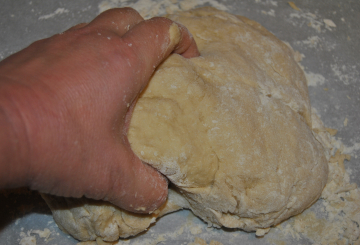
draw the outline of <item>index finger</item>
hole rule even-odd
[[[138,81],[147,82],[155,68],[171,54],[172,52],[180,54],[186,58],[196,57],[200,55],[194,39],[186,27],[167,18],[161,17],[156,17],[149,20],[143,21],[138,24],[122,36],[123,41],[128,44],[132,50],[133,56],[132,62],[140,66],[140,71],[134,79]]]

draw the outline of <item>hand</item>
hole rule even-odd
[[[167,181],[162,175],[139,159],[132,151],[126,135],[132,108],[138,96],[147,84],[155,68],[173,52],[180,54],[187,58],[199,55],[195,42],[186,28],[165,18],[155,18],[145,21],[133,8],[112,9],[101,14],[88,24],[80,24],[63,33],[36,42],[0,63],[0,125],[2,129],[0,133],[0,188],[7,188],[23,186],[46,193],[68,197],[84,197],[107,200],[126,210],[137,212],[147,212],[157,209],[167,198]]]

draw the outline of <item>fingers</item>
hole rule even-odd
[[[184,26],[176,23],[169,19],[160,17],[157,17],[152,19],[140,22],[122,36],[119,54],[116,58],[117,62],[117,70],[123,74],[129,79],[121,85],[126,89],[126,103],[130,105],[133,103],[138,95],[148,83],[156,67],[168,57],[173,52],[180,54],[187,58],[199,56],[199,52],[192,36]]]
[[[166,18],[155,18],[144,21],[135,10],[127,8],[125,9],[115,9],[104,12],[87,25],[75,26],[72,30],[77,30],[86,34],[86,41],[91,40],[97,45],[92,45],[89,49],[96,47],[96,55],[102,54],[96,57],[104,57],[108,67],[102,70],[101,78],[106,80],[106,86],[109,90],[103,89],[98,91],[107,91],[106,96],[101,98],[113,98],[122,103],[109,103],[103,118],[109,117],[109,123],[105,124],[114,127],[114,121],[122,122],[125,129],[133,111],[128,108],[135,99],[148,82],[156,67],[172,53],[180,54],[187,58],[198,56],[199,54],[195,41],[185,27]],[[96,162],[106,162],[105,168],[111,165],[111,177],[100,181],[108,183],[111,188],[101,188],[98,190],[108,190],[105,199],[120,207],[133,212],[147,212],[155,210],[167,199],[167,180],[158,172],[148,165],[143,163],[132,151],[126,139],[126,132],[122,132],[125,139],[120,147],[117,140],[109,152],[115,156],[109,161],[100,159]],[[104,192],[94,195],[95,189],[89,187],[87,196],[97,198],[104,198]],[[120,38],[105,38],[94,31],[99,32],[104,31],[111,32]],[[115,138],[112,130],[106,131],[104,126],[104,134],[112,133],[111,138]],[[116,116],[112,117],[115,111]]]
[[[113,171],[113,184],[112,191],[109,192],[106,199],[112,203],[128,211],[139,213],[148,213],[153,211],[160,207],[165,201],[167,197],[167,189],[168,183],[165,177],[153,168],[142,162],[129,148],[126,153],[121,156],[122,160],[121,166],[118,165],[118,171]]]
[[[191,34],[186,27],[178,23],[173,23],[172,25],[176,24],[179,29],[181,37],[179,43],[175,46],[174,53],[181,54],[183,57],[188,58],[196,57],[200,55],[200,54],[194,39]]]
[[[132,47],[136,61],[132,61],[135,63],[142,64],[142,72],[137,75],[147,82],[155,68],[156,67],[173,52],[180,54],[187,58],[199,56],[199,52],[192,36],[185,27],[166,18],[161,17],[157,17],[139,23],[126,33],[123,36],[123,41]]]
[[[155,18],[138,23],[122,36],[123,47],[129,64],[130,77],[125,87],[131,88],[127,94],[128,102],[133,103],[126,113],[124,129],[126,135],[128,124],[130,120],[133,106],[136,101],[135,99],[142,89],[148,82],[155,68],[173,52],[180,54],[187,58],[198,56],[199,52],[195,42],[191,35],[185,27],[170,20],[165,18]],[[131,163],[131,169],[125,178],[115,178],[117,182],[113,184],[119,188],[113,188],[118,191],[111,194],[108,200],[114,204],[132,212],[147,212],[152,211],[159,207],[166,199],[167,195],[167,180],[158,172],[147,164],[142,163],[140,159],[131,151],[130,145],[124,144],[128,147],[127,157],[132,156],[131,161],[122,158],[123,162]],[[125,135],[125,144],[128,141]]]
[[[115,33],[120,36],[124,35],[128,31],[134,26],[144,20],[137,11],[131,8],[118,8],[116,9],[111,9],[106,11],[102,13],[89,23],[87,27],[90,28],[94,28],[100,30],[109,30]]]

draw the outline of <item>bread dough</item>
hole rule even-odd
[[[210,225],[237,228],[262,234],[265,229],[303,211],[318,199],[327,181],[328,166],[322,145],[316,140],[311,123],[311,111],[305,75],[294,59],[292,50],[259,24],[244,17],[236,16],[207,7],[168,16],[172,19],[185,25],[193,35],[201,53],[200,57],[186,59],[176,54],[171,55],[157,70],[136,104],[129,128],[128,137],[134,152],[143,160],[164,174],[175,186],[176,192],[171,190],[167,204],[156,214],[139,216],[123,211],[103,202],[95,205],[89,200],[77,205],[67,205],[67,209],[54,207],[55,200],[47,201],[52,207],[55,219],[59,226],[80,240],[93,240],[97,237],[110,241],[136,234],[145,229],[160,215],[181,208],[188,208]]]

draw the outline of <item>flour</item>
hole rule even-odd
[[[335,49],[336,48],[336,44],[331,42],[331,41],[324,39],[326,38],[321,38],[318,36],[311,36],[307,38],[307,39],[299,41],[295,41],[295,42],[297,45],[301,45],[306,47],[311,48],[322,50],[330,51]]]
[[[274,17],[275,17],[275,10],[273,9],[268,10],[270,11],[266,11],[262,10],[261,13],[267,15]]]
[[[299,62],[303,60],[305,57],[306,56],[298,51],[295,51],[294,53],[294,57],[295,61]]]
[[[196,235],[202,233],[202,228],[199,224],[198,226],[195,226],[190,229],[191,234]]]
[[[50,240],[49,238],[51,234],[51,231],[47,228],[43,229],[45,230],[30,230],[26,232],[26,233],[22,231],[20,232],[20,236],[21,240],[19,242],[20,245],[36,245],[36,243],[37,241],[35,236],[31,235],[32,234],[37,234],[40,238],[44,238],[44,241],[47,242]]]
[[[67,13],[70,11],[68,10],[63,8],[59,8],[57,9],[52,13],[45,15],[39,17],[38,20],[40,20],[52,18],[58,15],[65,14],[63,13]]]
[[[313,48],[317,48],[319,44],[321,41],[320,37],[318,36],[310,36],[312,37],[308,37],[308,39],[301,41],[302,43],[307,45],[309,47]],[[300,41],[296,42],[299,43],[299,42]]]
[[[36,238],[33,236],[26,236],[24,237],[20,240],[19,245],[36,245]]]
[[[356,153],[356,152],[360,150],[360,142],[355,142],[353,141],[351,146],[348,146],[343,143],[341,139],[342,138],[332,138],[331,144],[335,147],[333,148],[339,149],[345,154],[351,155],[352,157],[356,158],[358,157]]]
[[[278,6],[278,2],[273,0],[255,0],[256,3],[259,3],[265,5],[271,5],[276,7]]]
[[[356,81],[359,76],[359,72],[357,68],[357,66],[351,66],[341,65],[337,64],[340,62],[336,62],[338,63],[332,64],[330,66],[334,75],[342,82],[346,85],[350,85],[352,83]]]
[[[29,233],[34,234],[38,234],[40,238],[44,238],[45,242],[49,241],[49,238],[51,234],[51,231],[47,228],[43,229],[45,230],[33,230]]]
[[[286,18],[286,20],[293,24],[295,26],[301,26],[299,27],[306,25],[312,28],[318,33],[323,33],[327,31],[325,30],[332,31],[334,27],[335,28],[336,28],[336,24],[330,19],[326,19],[326,18],[322,19],[318,16],[317,15],[310,12],[304,11],[300,9],[292,2],[288,2],[289,4],[296,12],[290,14],[290,18]]]
[[[100,13],[107,10],[111,8],[122,7],[130,7],[136,10],[146,19],[157,16],[168,14],[172,14],[179,11],[186,11],[197,7],[206,5],[211,6],[224,11],[228,10],[227,6],[215,0],[186,0],[182,1],[172,0],[139,0],[135,2],[128,0],[106,0],[101,2],[98,6]]]
[[[323,85],[325,82],[325,78],[321,74],[317,74],[312,72],[305,72],[306,78],[307,78],[308,86],[314,86]]]
[[[309,12],[297,11],[295,12],[290,14],[289,18],[285,18],[285,19],[295,26],[302,26],[306,25],[312,28],[318,33],[320,33],[324,31],[322,28],[324,25],[323,21],[318,19],[318,17],[314,14]]]

